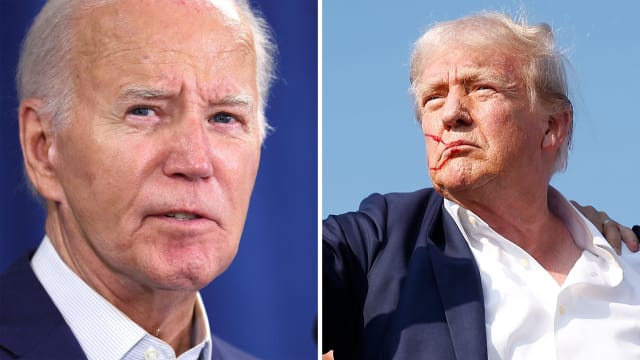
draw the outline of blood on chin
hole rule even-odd
[[[442,169],[447,163],[450,160],[455,157],[456,154],[461,152],[461,150],[457,148],[452,148],[454,149],[450,149],[448,156],[441,160],[440,163],[434,166],[429,165],[429,169],[434,171],[438,171]]]

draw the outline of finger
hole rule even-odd
[[[635,233],[629,228],[625,226],[620,225],[619,229],[621,233],[623,242],[624,242],[629,250],[633,252],[637,252],[640,248],[639,244],[639,240]]]
[[[617,224],[615,221],[611,220],[609,216],[606,212],[602,211],[593,210],[597,212],[597,216],[600,222],[599,226],[601,230],[602,233],[604,234],[607,228],[607,227],[612,228],[614,228],[619,232]]]
[[[602,233],[606,239],[615,250],[617,254],[621,254],[622,240],[622,235],[619,228],[618,224],[614,221],[610,220],[604,224]]]
[[[571,201],[574,206],[592,223],[596,226],[600,232],[603,232],[602,221],[606,218],[606,214],[604,214],[604,219],[601,212],[597,211],[594,207],[590,206],[582,206],[575,201]]]

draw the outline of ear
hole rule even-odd
[[[53,166],[52,160],[55,155],[55,138],[52,129],[51,116],[42,114],[43,105],[41,100],[29,98],[22,101],[19,108],[19,133],[25,168],[26,173],[31,183],[36,191],[47,200],[51,200],[56,201],[61,199],[62,189]]]
[[[550,115],[547,122],[542,143],[542,149],[550,149],[554,150],[560,148],[569,134],[572,123],[572,112],[568,109],[566,109]]]

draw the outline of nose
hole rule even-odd
[[[451,89],[447,95],[441,114],[444,128],[448,130],[461,127],[468,126],[472,123],[472,119],[466,106],[466,93],[464,89],[455,87]]]
[[[213,176],[212,151],[212,145],[205,128],[206,122],[198,116],[194,114],[188,114],[183,116],[170,127],[170,133],[167,140],[170,144],[170,152],[164,166],[163,170],[166,176],[184,178],[188,180],[204,179]]]

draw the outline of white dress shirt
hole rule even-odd
[[[113,360],[117,359],[136,360],[155,360],[176,359],[175,352],[169,344],[148,333],[90,287],[63,262],[46,235],[31,261],[34,272],[71,329],[89,360]],[[178,360],[211,360],[211,338],[207,315],[200,297],[198,293],[195,314],[193,344],[197,344],[179,357]]]
[[[623,245],[623,256],[618,256],[596,228],[585,218],[555,189],[550,188],[549,199],[552,210],[564,223],[576,243],[584,251],[571,270],[563,284],[559,285],[537,261],[521,248],[496,232],[475,214],[446,199],[444,207],[453,218],[469,244],[480,271],[485,303],[487,340],[489,359],[582,359],[640,359],[640,253],[630,253]]]

